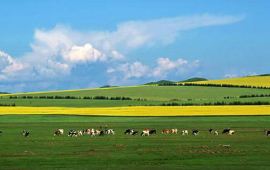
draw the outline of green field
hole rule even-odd
[[[269,143],[270,138],[265,136],[263,130],[270,127],[270,117],[264,116],[236,117],[140,117],[99,117],[44,115],[29,116],[25,115],[21,116],[7,115],[9,116],[0,116],[0,130],[4,131],[0,136],[0,169],[111,169],[143,169],[223,169],[269,169],[270,146]],[[53,130],[59,128],[63,128],[67,131],[71,129],[97,128],[106,125],[116,130],[116,135],[112,136],[94,137],[85,136],[71,138],[66,135],[58,137],[52,137]],[[200,130],[199,136],[164,135],[160,134],[160,130],[165,128],[192,129],[196,128]],[[156,128],[159,132],[157,135],[148,137],[134,136],[125,136],[123,133],[126,128],[134,128],[140,130],[144,128]],[[210,128],[214,128],[220,131],[227,126],[236,130],[236,134],[232,136],[222,135],[217,136],[211,135],[206,131]],[[31,133],[30,137],[26,138],[19,134],[24,129],[28,129]],[[223,147],[223,145],[230,145],[230,148]]]
[[[120,96],[129,97],[133,99],[146,99],[146,101],[126,100],[98,100],[76,99],[9,99],[9,95],[5,95],[1,96],[0,100],[0,104],[16,104],[16,106],[53,106],[76,107],[100,107],[123,106],[157,105],[161,105],[163,103],[177,102],[178,103],[193,103],[198,104],[212,102],[231,102],[235,101],[248,102],[265,101],[270,102],[270,97],[246,98],[239,98],[240,95],[265,94],[270,94],[270,89],[239,88],[213,87],[187,86],[137,86],[133,87],[118,87],[110,88],[88,89],[83,90],[63,91],[36,93],[32,93],[14,94],[12,95],[19,96],[69,96],[80,97],[91,96],[89,97],[100,96],[115,97]],[[223,98],[229,96],[229,99],[225,99]]]

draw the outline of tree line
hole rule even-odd
[[[229,87],[238,88],[249,88],[264,89],[270,89],[270,87],[262,86],[257,86],[245,85],[241,85],[225,84],[213,84],[209,83],[205,84],[195,83],[161,83],[157,85],[160,86],[199,86],[214,87],[226,87],[231,88]]]
[[[231,105],[270,105],[270,102],[266,101],[262,101],[248,102],[235,101],[231,102],[225,102],[221,101],[223,102],[214,102],[210,103],[212,102],[204,103],[176,103],[178,102],[164,103],[163,103],[158,106],[214,106]]]
[[[142,101],[146,101],[146,99],[142,98],[138,98],[134,99],[130,97],[120,96],[113,97],[103,96],[86,96],[82,97],[78,96],[9,96],[9,99],[77,99],[94,100],[131,100]]]

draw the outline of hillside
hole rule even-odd
[[[135,106],[156,105],[160,105],[173,103],[182,104],[198,104],[222,102],[228,103],[231,102],[270,102],[270,89],[243,88],[229,87],[231,88],[219,87],[191,86],[160,86],[144,85],[142,86],[116,87],[110,88],[99,88],[91,89],[73,90],[59,91],[10,94],[1,95],[0,104],[5,105],[28,106],[53,106],[76,107],[100,107],[123,106]],[[240,98],[240,96],[247,96],[244,98]]]
[[[191,83],[198,84],[227,84],[231,85],[246,86],[266,87],[270,87],[270,76],[266,74],[267,75],[250,76],[237,78],[233,78],[218,80],[211,80],[203,81],[193,82]]]

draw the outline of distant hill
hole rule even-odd
[[[193,82],[202,81],[206,81],[209,79],[198,77],[193,77],[195,78],[190,78],[185,80],[179,81],[180,83],[183,82]]]
[[[167,85],[174,84],[177,82],[166,80],[161,80],[159,81],[146,83],[145,85]]]
[[[270,87],[270,75],[266,74],[261,74],[263,75],[251,76],[235,78],[231,78],[218,80],[209,80],[205,81],[193,82],[195,84],[222,84],[231,85],[244,86],[248,86],[265,87]]]

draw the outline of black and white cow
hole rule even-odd
[[[265,132],[266,136],[270,136],[270,130],[265,130]]]
[[[236,131],[228,128],[227,128],[223,130],[222,134],[224,134],[233,135],[235,132]]]
[[[136,131],[133,131],[131,135],[135,136],[136,135],[140,132]]]
[[[126,129],[124,133],[126,135],[132,135],[132,134],[134,131],[134,129]]]
[[[199,130],[195,129],[196,130],[192,130],[192,134],[195,136],[197,136],[199,134]]]
[[[57,129],[56,131],[55,129],[54,136],[59,136],[64,134],[64,129]]]
[[[70,130],[68,134],[69,137],[77,137],[78,136],[78,132],[75,130]]]
[[[105,132],[105,134],[110,135],[110,134],[113,135],[115,134],[115,131],[112,129],[106,129]]]
[[[30,132],[26,130],[24,130],[23,129],[22,134],[24,137],[28,137],[30,134]]]
[[[213,130],[211,127],[209,130],[208,130],[211,135],[213,131]]]
[[[151,129],[149,132],[150,135],[152,135],[157,133],[156,130],[157,129]]]

